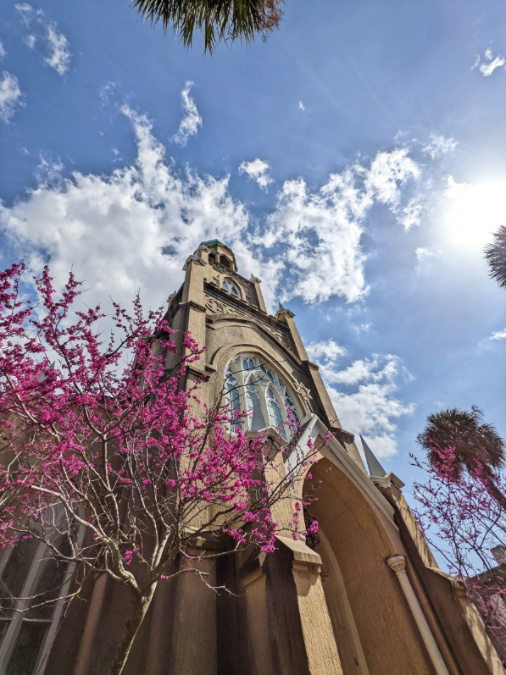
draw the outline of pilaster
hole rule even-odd
[[[181,675],[215,675],[217,671],[217,638],[216,615],[216,594],[212,587],[216,585],[214,560],[205,560],[199,563],[194,563],[206,576],[207,585],[195,574],[191,572],[185,572],[178,577],[174,607],[170,665],[166,672]],[[186,561],[182,565],[189,565]]]
[[[265,304],[260,286],[261,282],[257,277],[251,275],[250,280],[254,287],[258,303],[259,308],[262,312],[267,313]]]
[[[318,366],[310,361],[294,320],[294,314],[290,310],[285,308],[280,303],[280,307],[275,316],[277,320],[283,323],[288,327],[293,343],[295,353],[298,357],[306,366],[309,375],[313,383],[318,402],[320,406],[323,410],[327,419],[325,420],[330,430],[334,432],[342,429],[336,412],[321,378]]]
[[[274,675],[273,664],[268,628],[268,614],[266,590],[266,575],[261,564],[241,578],[241,584],[246,594],[246,607],[249,635],[254,661],[254,667],[253,672],[257,675]]]
[[[277,539],[280,544],[290,550],[292,558],[292,573],[297,595],[297,602],[310,675],[343,675],[343,669],[337,648],[327,605],[321,580],[321,557],[300,541],[295,541],[290,538],[278,536]]]
[[[183,269],[186,273],[181,300],[180,307],[185,313],[186,317],[185,324],[185,330],[190,332],[191,336],[197,343],[200,347],[204,347],[206,343],[206,315],[204,285],[207,264],[199,255],[193,255],[188,257]],[[205,373],[205,357],[203,357],[191,365],[191,369],[196,376]]]

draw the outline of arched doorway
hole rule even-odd
[[[374,503],[357,483],[328,458],[323,458],[311,468],[312,480],[306,482],[306,492],[312,492],[312,486],[317,485],[314,495],[318,498],[310,507],[310,513],[319,523],[320,542],[314,548],[322,556],[324,589],[338,647],[345,672],[375,675],[425,675],[433,670],[416,625],[396,578],[384,561],[396,552],[384,528]]]

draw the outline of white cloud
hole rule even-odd
[[[489,340],[495,341],[499,340],[506,339],[506,328],[502,330],[494,332],[490,337]]]
[[[309,358],[319,363],[321,368],[324,369],[327,364],[335,365],[335,364],[339,358],[347,354],[347,350],[336,342],[331,338],[326,340],[317,342],[312,342],[306,347]]]
[[[60,158],[53,160],[41,154],[39,163],[35,170],[35,177],[39,185],[39,188],[46,187],[59,181],[61,181],[61,176],[64,166]]]
[[[402,416],[412,414],[415,408],[414,404],[404,405],[395,395],[398,387],[397,382],[400,377],[407,378],[411,377],[403,367],[399,358],[394,355],[381,356],[377,355],[355,361],[343,369],[339,369],[338,362],[343,355],[342,347],[333,351],[328,347],[335,343],[331,340],[326,342],[312,343],[308,349],[309,355],[319,363],[322,376],[328,387],[330,396],[342,425],[345,429],[365,436],[375,454],[381,458],[387,458],[396,454],[397,448],[395,436],[396,428],[395,420]],[[353,390],[345,393],[336,388],[340,384]]]
[[[301,100],[300,102],[299,100],[298,105],[298,110],[302,111],[306,111],[306,108]]]
[[[361,323],[363,324],[355,325],[354,324],[353,329],[356,333],[358,335],[363,332],[365,333],[369,331],[371,327],[371,323]]]
[[[434,252],[424,247],[419,247],[415,250],[415,254],[418,260],[422,260],[422,259],[434,256],[435,254]]]
[[[23,107],[24,105],[18,79],[16,76],[7,71],[3,71],[0,77],[0,119],[7,123],[19,107]]]
[[[398,452],[397,444],[394,438],[387,434],[371,436],[367,434],[362,434],[365,441],[378,459],[387,460],[395,456]]]
[[[487,64],[483,63],[479,69],[485,78],[486,77],[490,76],[497,68],[501,67],[505,64],[506,60],[502,57],[497,56],[492,61]]]
[[[506,61],[505,57],[500,55],[494,57],[492,51],[489,47],[485,52],[484,57],[484,61],[480,64],[481,59],[478,55],[472,69],[473,71],[476,67],[481,72],[484,77],[488,77],[492,75],[495,70],[505,65]]]
[[[272,212],[253,231],[250,215],[245,206],[230,196],[228,176],[216,178],[190,170],[180,171],[172,160],[166,160],[164,147],[153,135],[150,121],[125,105],[120,110],[130,121],[136,137],[138,152],[135,164],[113,170],[107,175],[85,175],[77,171],[67,178],[59,165],[43,157],[38,173],[39,185],[9,208],[4,207],[0,214],[4,227],[19,244],[21,255],[32,260],[33,268],[40,267],[43,256],[49,254],[61,280],[74,263],[77,276],[89,280],[90,287],[111,295],[123,301],[142,285],[154,303],[180,283],[183,260],[204,240],[220,237],[233,246],[243,275],[254,274],[264,280],[263,291],[269,309],[273,309],[275,300],[297,296],[310,303],[325,300],[336,294],[352,304],[369,292],[364,276],[364,254],[360,243],[370,209],[376,204],[399,217],[412,199],[413,190],[418,189],[420,166],[415,164],[404,149],[378,153],[370,162],[362,161],[330,175],[322,187],[311,190],[303,179],[284,181]],[[159,278],[165,279],[167,286],[160,290]]]
[[[27,3],[18,3],[20,4],[15,4],[15,8],[19,13],[21,17],[23,24],[27,27],[29,26],[32,20],[35,15],[35,12],[33,7]],[[42,10],[39,11],[42,13]]]
[[[26,3],[15,4],[15,9],[19,12],[22,22],[27,30],[31,29],[31,33],[25,35],[24,42],[30,49],[34,49],[38,39],[42,40],[46,43],[47,51],[44,61],[60,75],[65,74],[69,69],[71,57],[68,40],[58,29],[56,22],[47,20],[42,9],[35,10],[30,4]]]
[[[2,42],[0,40],[0,59],[2,59],[5,57],[6,53],[6,51],[4,47]]]
[[[102,107],[103,106],[108,105],[116,87],[116,82],[110,81],[103,86],[100,90],[99,94]]]
[[[184,114],[179,127],[178,133],[175,135],[174,140],[182,146],[185,147],[190,137],[196,135],[203,122],[202,118],[197,109],[194,99],[189,95],[193,82],[187,80],[185,87],[181,92],[182,100],[182,106]]]
[[[458,144],[458,142],[453,138],[449,138],[439,135],[431,134],[427,143],[422,149],[422,151],[428,153],[432,160],[440,156],[454,151]]]
[[[67,39],[62,33],[57,30],[56,24],[52,23],[47,26],[47,33],[46,38],[48,50],[48,54],[44,61],[60,75],[64,75],[69,70],[71,55],[69,48],[69,43]]]
[[[278,266],[266,263],[258,253],[248,246],[246,232],[248,216],[243,206],[231,198],[228,189],[229,176],[218,179],[209,176],[200,176],[189,170],[180,175],[171,162],[166,161],[164,148],[153,136],[148,119],[124,105],[122,112],[131,122],[137,142],[137,156],[135,164],[114,170],[109,176],[85,175],[77,171],[70,177],[51,182],[46,180],[9,207],[0,205],[0,223],[19,255],[24,257],[33,273],[39,271],[49,256],[57,288],[62,286],[72,265],[77,278],[85,280],[87,291],[81,301],[88,303],[100,302],[108,308],[110,296],[127,305],[140,287],[145,304],[157,307],[182,283],[182,266],[187,256],[193,252],[201,241],[217,237],[224,239],[233,246],[243,273],[264,274],[264,281],[273,287],[277,284]],[[171,246],[171,255],[165,255],[162,249]]]
[[[404,147],[387,152],[379,152],[374,158],[371,164],[364,182],[367,192],[378,201],[395,207],[399,202],[400,197],[399,186],[403,184],[410,178],[417,178],[420,174],[420,169],[416,164],[408,155],[408,150]]]
[[[268,185],[274,182],[269,173],[270,167],[268,163],[258,158],[248,162],[242,162],[239,168],[239,173],[241,174],[245,173],[251,179],[257,182],[260,188],[267,191]]]
[[[404,207],[397,210],[398,220],[406,232],[414,226],[418,226],[420,225],[423,213],[423,207],[419,197],[415,197]]]
[[[377,368],[377,363],[365,359],[355,361],[345,369],[341,371],[330,371],[327,375],[327,379],[330,383],[334,384],[355,385],[365,380],[369,380],[373,376],[374,368]]]
[[[302,178],[285,182],[280,190],[276,209],[268,218],[268,226],[259,239],[266,247],[289,242],[285,254],[296,280],[285,292],[283,299],[297,296],[310,303],[327,300],[334,295],[342,297],[348,302],[357,302],[369,292],[364,277],[364,265],[365,257],[361,249],[361,238],[364,231],[364,221],[373,204],[381,203],[398,216],[398,220],[403,224],[404,197],[402,190],[408,182],[416,183],[421,171],[404,148],[376,154],[369,166],[357,163],[337,174],[331,174],[327,182],[318,191],[312,192]]]

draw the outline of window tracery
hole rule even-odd
[[[229,361],[225,374],[225,396],[228,406],[231,420],[230,425],[232,431],[239,426],[244,430],[256,431],[268,427],[276,428],[281,436],[286,440],[291,437],[294,423],[301,420],[304,413],[296,402],[295,396],[286,383],[273,369],[256,355],[248,354],[242,354]],[[246,414],[241,417],[241,410]]]
[[[227,278],[225,278],[222,282],[222,286],[225,291],[234,297],[238,298],[236,299],[241,299],[241,294],[237,286],[233,283],[231,279]]]

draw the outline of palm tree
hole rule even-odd
[[[191,46],[195,30],[204,30],[204,51],[212,52],[216,40],[230,40],[243,39],[249,43],[258,33],[265,39],[272,30],[279,25],[282,13],[279,7],[285,0],[134,0],[134,5],[143,19],[149,19],[154,23],[161,21],[165,32],[169,26],[181,37],[184,46]]]
[[[506,288],[506,226],[502,225],[494,235],[494,242],[488,245],[485,249],[485,257],[489,266],[489,270],[490,276],[498,282],[500,286]]]
[[[496,471],[502,467],[505,459],[505,443],[499,435],[493,425],[483,422],[483,412],[477,407],[473,406],[470,412],[456,409],[447,409],[428,416],[425,429],[417,438],[418,443],[427,451],[429,461],[437,472],[441,459],[439,453],[450,447],[455,449],[455,463],[453,467],[452,477],[457,481],[465,470],[471,473],[476,470],[476,459],[482,467],[480,478],[493,496],[502,506],[506,509],[506,498],[496,486],[493,479]]]

